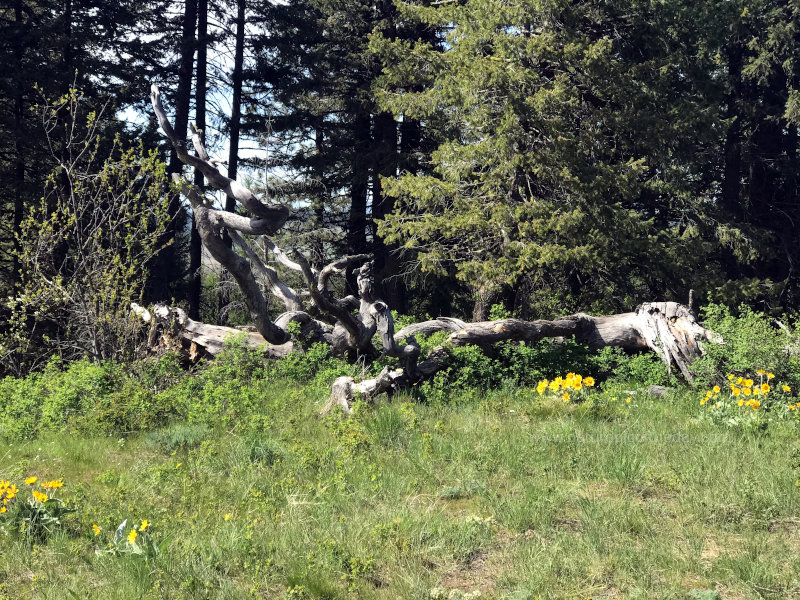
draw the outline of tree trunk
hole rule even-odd
[[[443,319],[414,325],[397,333],[394,338],[401,340],[415,333],[442,331],[452,331],[447,340],[453,346],[473,345],[485,348],[503,341],[535,342],[545,338],[570,337],[595,349],[606,347],[618,347],[630,352],[651,351],[657,353],[669,370],[677,367],[687,381],[692,381],[693,377],[689,367],[692,359],[702,354],[701,341],[722,342],[719,336],[701,326],[687,307],[673,302],[654,302],[640,305],[634,312],[594,317],[582,313],[553,320],[526,321],[511,319],[466,324],[457,320]],[[340,377],[333,384],[331,396],[322,414],[339,405],[347,412],[356,392],[361,398],[369,400],[383,393],[390,393],[429,377],[447,366],[449,354],[444,347],[436,347],[417,367],[416,372],[407,368],[395,369],[385,368],[378,377],[357,383],[351,377]]]
[[[241,122],[241,111],[243,79],[244,39],[246,0],[236,0],[237,13],[235,21],[236,26],[234,56],[234,62],[232,74],[232,107],[231,111],[228,165],[228,177],[235,180],[238,172],[238,159]],[[220,275],[218,314],[218,320],[222,324],[227,322],[227,310],[230,300],[229,275],[224,269]],[[226,197],[225,210],[229,212],[235,212],[236,207],[234,198]],[[231,249],[232,241],[227,231],[223,231],[223,242]]]
[[[175,95],[175,109],[174,130],[178,145],[185,150],[188,125],[188,118],[190,105],[195,43],[195,29],[197,17],[197,0],[186,0],[182,24],[181,51],[178,74],[178,83]],[[178,242],[185,225],[186,213],[181,204],[179,194],[171,194],[168,209],[171,219],[164,235],[166,241],[171,239],[171,243],[160,252],[152,267],[154,288],[153,293],[156,298],[165,299],[175,296],[175,285],[181,277],[179,246]],[[167,169],[168,173],[179,174],[182,170],[182,163],[173,144]]]
[[[367,222],[367,197],[369,178],[369,165],[364,158],[369,147],[370,135],[370,116],[360,107],[353,123],[353,133],[354,145],[351,166],[350,206],[347,235],[347,249],[349,254],[362,254],[368,250],[366,234]],[[349,293],[354,293],[356,287],[353,277],[347,277],[347,289]]]
[[[196,126],[200,131],[201,141],[205,143],[207,80],[207,33],[208,13],[207,0],[198,0],[197,56],[195,100]],[[190,318],[196,320],[200,319],[200,306],[202,287],[201,269],[202,253],[202,246],[196,222],[193,214],[190,238],[190,255],[188,301]],[[195,168],[195,185],[202,191],[204,179],[201,169]]]
[[[11,281],[13,287],[20,281],[20,261],[18,255],[20,248],[18,237],[21,231],[24,208],[24,192],[26,188],[25,176],[24,117],[25,113],[22,86],[18,86],[15,91],[14,106],[14,145],[16,157],[14,168],[14,192],[12,226],[13,251]],[[22,0],[15,0],[15,24],[20,33],[23,27]],[[23,44],[19,43],[15,47],[14,51],[18,72],[22,73],[23,55]]]
[[[387,245],[377,232],[377,222],[392,212],[394,207],[393,198],[385,196],[382,189],[381,177],[393,177],[397,175],[398,159],[398,124],[390,113],[383,112],[374,117],[373,150],[374,160],[372,180],[372,223],[373,251],[376,268],[381,282],[385,298],[389,304],[401,313],[405,313],[407,309],[405,284],[399,274],[400,269],[395,256],[396,248]]]

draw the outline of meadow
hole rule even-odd
[[[316,598],[435,599],[800,598],[800,443],[792,362],[772,378],[753,365],[751,390],[759,387],[759,405],[740,403],[748,371],[724,372],[691,388],[671,380],[663,396],[648,393],[649,379],[665,377],[650,359],[616,363],[613,375],[567,379],[567,371],[553,372],[546,382],[505,379],[495,386],[459,385],[462,368],[447,381],[373,404],[357,403],[353,414],[319,417],[331,378],[347,367],[323,356],[301,358],[280,367],[266,365],[256,353],[233,347],[222,359],[187,375],[168,357],[145,362],[133,372],[115,364],[54,365],[38,377],[0,380],[0,478],[14,493],[0,519],[0,595],[1,599],[120,598]],[[770,390],[761,396],[762,378]]]

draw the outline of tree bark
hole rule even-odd
[[[234,56],[234,64],[232,74],[232,104],[229,135],[228,178],[236,179],[238,170],[239,146],[241,123],[241,111],[243,80],[244,39],[246,0],[236,0],[237,13],[235,21],[236,26]],[[218,320],[223,324],[227,322],[227,308],[230,302],[230,295],[227,283],[229,279],[227,272],[223,270],[220,276],[220,280],[218,304]],[[225,204],[225,210],[230,213],[235,211],[235,199],[228,197]],[[233,242],[227,232],[223,229],[223,241],[230,248]]]
[[[347,249],[349,254],[361,254],[368,251],[366,234],[367,222],[367,198],[369,174],[369,164],[364,158],[369,146],[370,134],[370,115],[360,108],[353,122],[353,137],[355,144],[351,161],[351,175],[350,198],[351,202],[348,222],[347,239]],[[348,278],[347,283],[348,292],[353,293],[355,289],[355,282],[354,278]]]
[[[200,130],[201,142],[205,143],[207,79],[207,35],[208,13],[207,0],[198,0],[197,55],[195,100],[196,126]],[[202,287],[201,269],[202,253],[202,245],[195,220],[193,215],[190,236],[190,255],[188,301],[189,307],[189,317],[198,321],[200,317],[200,306]],[[195,168],[195,185],[202,191],[204,183],[203,175],[199,168]]]
[[[448,337],[448,343],[453,346],[473,345],[485,348],[503,341],[534,342],[546,338],[572,337],[592,348],[618,347],[631,352],[652,351],[658,354],[668,369],[678,368],[687,381],[694,380],[689,366],[693,358],[702,354],[701,342],[709,341],[718,343],[722,341],[719,336],[701,326],[694,315],[686,306],[672,302],[654,302],[641,304],[634,312],[594,317],[582,313],[553,320],[526,321],[511,319],[465,324],[449,318],[418,324],[400,331],[395,337],[399,340],[412,332],[429,334],[438,331],[453,331]],[[334,383],[329,401],[323,411],[323,415],[337,405],[347,411],[357,392],[361,398],[369,400],[383,393],[390,393],[431,376],[446,366],[449,355],[444,347],[438,347],[417,366],[416,370],[385,368],[377,378],[356,383],[353,378],[340,377]]]
[[[25,163],[24,126],[25,112],[22,86],[18,86],[15,91],[14,106],[14,144],[16,156],[14,168],[14,192],[12,226],[13,251],[11,281],[13,287],[21,281],[19,253],[21,249],[18,237],[21,231],[25,203],[24,199],[26,186],[25,175]],[[15,0],[15,24],[19,33],[23,30],[22,0]],[[15,46],[14,53],[18,72],[22,72],[23,58],[23,44],[19,43]]]

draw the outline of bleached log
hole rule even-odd
[[[634,312],[596,317],[581,313],[553,320],[527,321],[512,319],[473,323],[457,322],[459,328],[448,336],[448,343],[453,346],[473,345],[486,348],[502,341],[533,342],[548,338],[570,337],[595,349],[606,347],[618,347],[630,352],[653,351],[660,357],[668,369],[676,366],[688,382],[694,379],[689,366],[692,360],[703,353],[702,342],[721,343],[721,337],[701,326],[694,315],[686,306],[673,302],[653,302],[640,305]],[[335,406],[347,407],[357,393],[368,400],[388,390],[393,392],[422,378],[429,377],[446,365],[446,350],[439,346],[417,369],[416,377],[410,376],[407,368],[401,373],[387,371],[377,378],[365,380],[359,383],[340,378],[327,406],[326,411]],[[400,338],[414,332],[447,331],[456,326],[456,322],[437,319],[405,328],[394,337]]]

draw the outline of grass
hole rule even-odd
[[[0,443],[0,474],[17,481],[29,475],[65,479],[62,497],[77,510],[45,545],[31,547],[0,530],[0,598],[193,598],[458,598],[460,593],[483,598],[714,598],[800,598],[800,442],[794,422],[782,422],[764,432],[725,429],[704,418],[697,393],[686,390],[665,399],[652,399],[637,391],[630,402],[602,407],[545,400],[529,389],[507,388],[436,406],[412,403],[402,397],[374,406],[358,406],[354,417],[316,417],[324,398],[318,387],[292,388],[288,383],[261,397],[263,404],[239,422],[216,428],[181,422],[158,431],[93,438],[62,433],[22,442]],[[148,520],[154,540],[167,543],[155,560],[101,553],[122,520]]]

